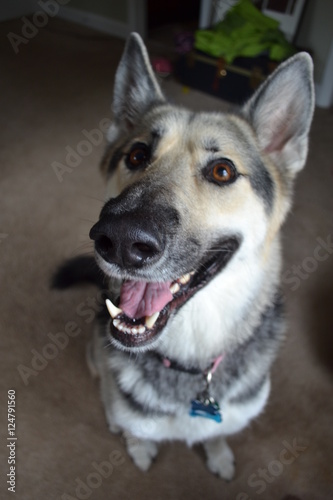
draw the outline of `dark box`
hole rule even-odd
[[[193,51],[185,55],[179,57],[175,64],[175,76],[184,85],[206,92],[215,96],[234,103],[242,104],[251,96],[254,91],[278,65],[278,63],[270,60],[268,56],[262,55],[253,58],[247,57],[241,57],[235,58],[232,64],[227,64],[223,58],[215,58],[199,51]]]

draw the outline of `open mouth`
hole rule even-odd
[[[110,299],[106,298],[106,305],[111,316],[110,329],[111,336],[126,348],[141,347],[149,345],[159,337],[171,316],[175,314],[184,304],[211,281],[227,264],[240,245],[239,238],[233,237],[223,241],[218,248],[209,252],[210,257],[199,266],[198,270],[188,272],[172,282],[156,283],[149,283],[138,281],[127,280],[122,284],[119,306],[114,305]]]

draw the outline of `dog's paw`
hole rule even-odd
[[[207,466],[209,470],[215,474],[218,474],[223,480],[229,481],[233,479],[235,472],[235,464],[234,455],[232,451],[226,442],[224,438],[218,438],[215,440],[210,441],[204,444],[206,450],[207,458]]]
[[[223,479],[229,481],[233,479],[235,472],[235,464],[234,457],[233,453],[229,447],[224,448],[218,456],[212,456],[208,457],[207,462],[208,469],[215,474],[217,474]]]
[[[138,468],[143,471],[147,471],[149,468],[158,451],[158,448],[156,443],[152,441],[141,440],[134,437],[130,438],[126,437],[127,443],[127,449],[129,454]]]

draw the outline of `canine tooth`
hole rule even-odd
[[[106,302],[106,305],[111,317],[114,319],[115,318],[122,313],[122,310],[118,308],[113,304],[111,300],[107,298],[105,302]]]
[[[174,283],[170,286],[170,291],[172,294],[176,294],[180,289],[180,285],[176,282]]]
[[[184,285],[189,282],[189,281],[191,277],[190,273],[184,275],[179,278],[179,282]]]
[[[146,316],[145,320],[145,324],[148,329],[152,329],[156,322],[158,318],[160,313],[159,312],[155,312],[150,316]]]

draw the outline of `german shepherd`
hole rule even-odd
[[[163,440],[184,440],[189,445],[200,442],[204,445],[209,470],[230,481],[234,474],[234,456],[226,441],[226,436],[240,431],[263,410],[270,392],[269,373],[285,331],[280,283],[281,264],[280,229],[290,208],[294,178],[305,164],[308,147],[308,136],[314,108],[312,61],[307,53],[299,53],[280,65],[241,109],[229,113],[213,112],[196,113],[168,103],[152,71],[146,49],[139,35],[134,33],[129,38],[115,77],[113,108],[114,119],[108,134],[108,145],[101,165],[107,181],[107,200],[96,223],[89,232],[95,248],[96,270],[85,268],[88,258],[80,258],[64,266],[56,276],[55,286],[64,287],[84,279],[99,281],[98,272],[102,270],[109,283],[106,295],[107,316],[103,313],[98,321],[89,348],[89,365],[100,378],[101,393],[110,430],[124,433],[129,454],[140,469],[147,470],[157,452],[157,443]]]

